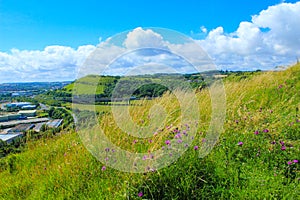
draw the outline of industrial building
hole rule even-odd
[[[27,102],[17,102],[13,103],[9,103],[4,106],[8,109],[16,109],[25,110],[29,110],[36,109],[36,105],[31,104],[33,103]]]
[[[35,125],[33,124],[20,124],[16,126],[15,127],[10,129],[9,131],[8,129],[8,133],[18,133],[25,132],[34,128]]]
[[[14,120],[24,119],[21,114],[12,114],[8,115],[4,115],[0,116],[0,122],[4,122]]]
[[[26,117],[35,117],[36,115],[36,110],[22,110],[17,113],[19,114]]]
[[[55,120],[50,120],[50,121],[46,123],[46,125],[52,128],[56,128],[60,126],[62,124],[63,120],[64,119],[53,119]]]
[[[14,139],[15,141],[15,139],[23,137],[23,134],[19,133],[15,133],[17,134],[10,134],[0,135],[0,140],[1,140],[8,143],[8,144],[13,142]]]

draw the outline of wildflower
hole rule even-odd
[[[198,146],[194,146],[194,150],[198,150],[199,147]]]
[[[139,192],[138,195],[138,197],[142,197],[143,196],[143,192]]]
[[[243,144],[243,142],[238,142],[238,146],[242,146]]]
[[[296,160],[293,160],[294,163],[298,163],[300,161]]]
[[[105,151],[108,152],[111,150],[109,148],[105,148]]]
[[[165,143],[166,145],[170,145],[171,144],[170,140],[166,140]]]
[[[137,140],[135,140],[134,139],[133,144],[136,144],[137,142]]]
[[[181,138],[181,134],[180,133],[175,135],[175,139],[177,139]]]
[[[206,141],[206,139],[204,137],[202,140],[202,143],[205,143]]]
[[[145,156],[143,156],[142,160],[146,160],[147,158],[146,154]]]
[[[106,167],[104,165],[101,170],[104,171],[106,170]]]
[[[281,148],[282,151],[285,151],[286,149],[285,145],[284,147],[283,145]]]
[[[271,144],[274,145],[276,144],[276,141],[272,141]]]
[[[238,124],[240,122],[237,120],[235,120],[235,123]]]
[[[259,133],[259,131],[257,130],[253,133],[256,135],[260,134]]]
[[[270,110],[270,113],[273,113],[273,110]]]
[[[149,142],[150,143],[152,143],[154,141],[150,139]]]
[[[283,86],[284,85],[280,85],[279,84],[278,89],[281,89]]]
[[[290,161],[288,161],[287,164],[290,165],[293,163]]]
[[[264,129],[263,131],[264,133],[268,133],[270,131],[268,129]]]
[[[165,148],[165,146],[162,146],[162,150],[166,149]]]
[[[280,143],[283,147],[284,143],[283,140],[282,142],[281,140]]]
[[[108,161],[110,159],[107,157],[106,156],[105,161]]]
[[[115,151],[115,149],[110,150],[112,151],[113,154]]]
[[[186,144],[183,146],[187,148],[187,147],[190,145]]]
[[[182,140],[180,139],[176,142],[181,143],[182,143]]]

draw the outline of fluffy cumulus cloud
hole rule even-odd
[[[44,50],[40,51],[36,50],[32,51],[24,50],[12,49],[11,52],[7,53],[0,52],[0,74],[1,82],[17,82],[38,81],[69,80],[74,79],[77,68],[79,66],[83,63],[86,58],[96,47],[91,45],[87,45],[85,46],[81,46],[76,49],[70,47],[60,46],[47,46]]]
[[[262,11],[257,15],[252,16],[251,22],[241,22],[237,30],[232,33],[225,33],[223,27],[218,27],[210,31],[205,39],[197,42],[206,50],[220,68],[234,70],[263,69],[270,69],[282,65],[289,65],[296,61],[296,57],[300,57],[300,2],[295,3],[283,3],[273,6],[271,6],[267,9]]]

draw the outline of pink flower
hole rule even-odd
[[[238,146],[242,146],[243,144],[243,142],[238,142]]]
[[[104,165],[101,170],[104,171],[106,170],[106,167]]]
[[[170,145],[171,144],[170,140],[166,140],[165,143],[166,145]]]
[[[198,150],[199,147],[198,146],[194,146],[194,150]]]
[[[298,163],[300,161],[296,160],[293,160],[294,163]]]
[[[270,131],[268,129],[264,129],[263,131],[264,133],[268,133]]]
[[[143,192],[139,192],[138,195],[138,197],[142,197],[143,196]]]
[[[259,133],[258,129],[257,131],[254,132],[255,135],[258,135]]]
[[[284,147],[283,145],[281,148],[282,151],[285,151],[286,149],[285,145]]]
[[[288,161],[287,164],[290,165],[293,163],[290,161]]]

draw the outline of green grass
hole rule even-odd
[[[204,89],[197,94],[201,115],[199,121],[198,134],[189,150],[170,166],[151,173],[139,174],[124,173],[109,167],[102,171],[104,164],[98,161],[87,151],[79,137],[75,132],[69,132],[53,138],[32,141],[28,143],[24,152],[3,158],[0,162],[0,198],[5,199],[147,199],[300,199],[300,163],[294,163],[288,166],[289,161],[300,160],[300,69],[300,64],[281,72],[261,72],[245,78],[225,78],[227,109],[224,131],[221,135],[218,142],[210,154],[203,158],[198,158],[198,151],[193,149],[193,145],[200,145],[209,125],[211,109],[211,103],[208,90]],[[97,112],[105,111],[105,115],[101,117],[101,126],[113,142],[131,151],[144,151],[157,149],[164,145],[165,140],[173,136],[170,130],[164,129],[159,137],[153,137],[153,143],[146,143],[150,139],[140,140],[133,146],[134,138],[123,133],[114,122],[109,106],[96,106]],[[173,124],[174,127],[180,124],[178,105],[171,94],[151,101],[143,101],[141,106],[137,105],[129,107],[133,122],[142,125],[148,125],[147,118],[151,112],[151,107],[157,103],[163,106],[167,115],[165,125]],[[286,150],[282,150],[282,145],[280,141],[284,142]],[[138,197],[139,192],[143,192],[143,198]],[[82,105],[81,109],[92,109]],[[242,146],[238,146],[238,142],[243,142]],[[255,131],[260,132],[256,136]]]

